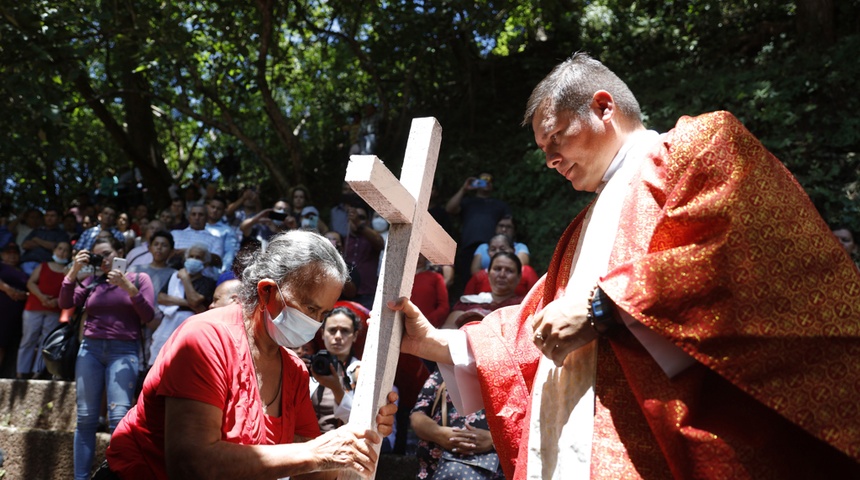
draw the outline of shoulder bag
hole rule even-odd
[[[97,284],[93,282],[87,289],[85,298],[81,306],[76,308],[71,321],[62,323],[49,333],[41,345],[42,356],[48,372],[56,378],[69,381],[75,379],[75,367],[76,359],[80,345],[79,328],[86,309],[86,303],[89,295]]]

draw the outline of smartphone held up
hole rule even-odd
[[[118,270],[125,275],[127,268],[127,260],[123,258],[117,258],[112,259],[112,265],[111,270]]]

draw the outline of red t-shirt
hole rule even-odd
[[[42,262],[37,284],[38,288],[44,295],[56,298],[59,297],[60,288],[65,274],[64,272],[55,272],[49,267],[47,262]],[[29,295],[26,302],[24,309],[28,311],[45,311],[60,312],[60,307],[50,308],[45,307],[35,295]]]
[[[436,328],[441,327],[447,317],[450,310],[447,288],[443,276],[435,271],[426,270],[416,274],[414,281],[410,299],[421,311]]]
[[[308,373],[303,362],[293,353],[282,348],[283,373],[280,418],[265,415],[259,396],[254,367],[244,327],[241,306],[237,304],[203,313],[187,319],[165,343],[144,383],[142,392],[135,407],[129,411],[113,433],[107,455],[110,468],[124,478],[166,478],[164,447],[165,397],[183,398],[212,404],[222,410],[221,440],[246,445],[291,443],[295,434],[312,438],[321,434],[309,395]]]

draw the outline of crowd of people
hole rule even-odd
[[[264,199],[251,187],[228,199],[213,187],[173,189],[170,206],[156,213],[150,204],[122,205],[80,197],[68,208],[31,208],[0,220],[0,364],[13,364],[18,379],[49,379],[39,348],[47,333],[76,310],[87,309],[75,373],[77,417],[74,445],[75,479],[88,479],[93,469],[95,434],[101,424],[113,436],[99,478],[143,478],[237,476],[287,477],[310,473],[332,479],[339,469],[372,472],[379,451],[417,454],[421,479],[561,477],[575,473],[610,477],[648,471],[695,476],[693,464],[731,463],[730,468],[756,473],[788,471],[774,451],[763,452],[764,463],[753,462],[747,437],[715,420],[724,413],[694,401],[683,408],[701,408],[702,430],[726,443],[718,450],[738,453],[718,458],[706,452],[689,461],[659,453],[690,440],[682,420],[651,412],[634,393],[661,391],[680,406],[708,387],[762,414],[754,423],[765,436],[793,428],[792,411],[779,418],[750,395],[743,379],[714,378],[713,355],[694,342],[707,328],[681,334],[672,322],[676,317],[695,323],[689,312],[745,295],[714,292],[704,275],[722,275],[700,259],[712,257],[713,235],[660,213],[651,193],[666,186],[665,162],[645,163],[664,154],[672,163],[689,160],[672,152],[649,153],[659,134],[643,129],[634,97],[617,77],[588,56],[575,55],[536,88],[526,116],[549,167],[560,171],[577,190],[598,191],[597,200],[567,229],[544,279],[533,269],[530,248],[518,238],[511,208],[495,196],[491,173],[470,176],[444,204],[434,187],[429,211],[445,229],[459,219],[458,248],[454,265],[433,265],[419,256],[411,299],[387,304],[406,313],[406,334],[388,403],[378,410],[377,431],[357,431],[348,424],[389,225],[344,184],[337,205],[317,207],[308,188],[296,185],[285,198]],[[843,277],[856,277],[859,252],[851,229],[836,224],[830,229],[856,266],[843,269],[848,257],[827,237],[836,252],[826,258]],[[824,460],[834,472],[857,467],[841,452],[793,429],[799,447]],[[718,256],[748,268],[748,239],[766,240],[738,226]],[[560,94],[580,69],[595,75],[584,98]],[[812,207],[774,170],[745,167],[780,184],[801,210]],[[719,113],[677,128],[709,131],[737,121]],[[680,288],[701,296],[695,305],[670,296],[672,283],[690,277]],[[647,248],[677,249],[675,257],[641,258]],[[755,269],[731,272],[740,284],[759,274]],[[682,188],[679,194],[708,186],[705,178]],[[685,146],[698,132],[667,139]],[[743,349],[728,348],[724,359],[743,357]],[[625,417],[618,424],[598,424],[616,415]],[[372,144],[374,128],[368,127],[363,142]],[[747,328],[733,323],[716,334]],[[761,354],[779,355],[777,342]],[[773,306],[773,315],[783,315],[787,307]],[[627,435],[635,436],[638,442],[621,445]],[[612,377],[611,392],[600,382]],[[689,290],[702,281],[702,292]]]
[[[0,266],[0,300],[6,308],[0,335],[0,359],[20,379],[50,379],[39,350],[48,333],[83,307],[87,314],[76,368],[77,422],[75,445],[75,478],[86,478],[93,467],[95,434],[100,428],[112,433],[137,402],[146,373],[157,367],[159,356],[189,318],[214,309],[242,302],[243,274],[250,261],[268,250],[281,233],[296,231],[319,233],[347,264],[347,273],[337,297],[337,307],[322,318],[323,325],[313,341],[296,349],[309,373],[309,399],[322,434],[347,423],[353,391],[356,387],[366,326],[374,297],[389,224],[343,184],[340,202],[327,208],[315,206],[309,189],[300,185],[291,189],[287,196],[266,204],[254,188],[247,188],[229,198],[213,188],[173,188],[169,206],[159,211],[146,202],[124,205],[103,197],[78,196],[69,207],[28,208],[18,216],[6,214],[0,223],[3,262]],[[449,230],[457,214],[470,236],[469,251],[460,255],[463,265],[432,265],[421,255],[416,271],[413,300],[440,326],[467,310],[474,321],[497,306],[516,304],[537,278],[529,263],[529,247],[514,241],[514,222],[508,205],[493,197],[492,175],[486,173],[469,178],[446,206],[438,203],[438,190],[431,213]],[[410,421],[412,409],[436,365],[404,354],[396,377],[397,413],[390,433],[382,438],[382,452],[403,453],[418,446]],[[311,361],[319,351],[330,352],[332,371],[314,372]]]

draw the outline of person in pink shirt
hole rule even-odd
[[[142,326],[152,321],[154,314],[154,295],[151,280],[146,273],[126,273],[113,266],[114,259],[123,257],[122,243],[110,235],[95,239],[91,251],[84,249],[76,254],[73,265],[65,276],[61,285],[58,304],[60,308],[85,307],[86,311],[82,340],[75,367],[77,420],[74,441],[74,460],[75,478],[79,480],[89,479],[93,461],[103,393],[107,396],[109,432],[113,432],[119,422],[131,408],[140,365],[139,351],[141,347],[140,339]],[[96,273],[79,282],[78,275],[85,265],[91,265]]]

